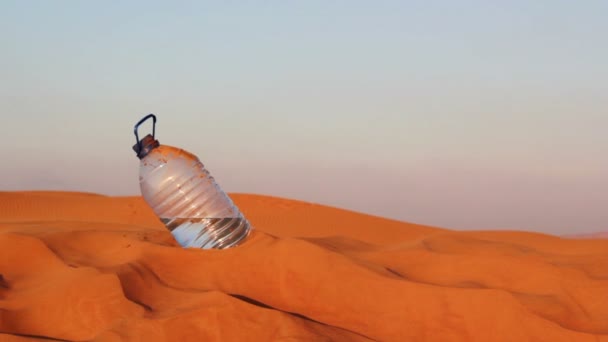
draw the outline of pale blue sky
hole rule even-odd
[[[267,194],[311,201],[408,221],[461,229],[525,229],[559,234],[608,230],[608,7],[608,1],[268,1],[261,2],[53,1],[1,1],[0,6],[0,143],[3,148],[0,190],[45,189],[85,191],[116,195],[138,195],[138,161],[131,149],[133,124],[150,111],[158,114],[157,136],[161,143],[183,147],[199,156],[226,191]]]

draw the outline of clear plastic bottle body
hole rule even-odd
[[[233,247],[243,242],[249,234],[251,227],[249,223],[234,204],[227,194],[222,191],[213,178],[196,156],[181,149],[164,145],[160,145],[149,152],[145,157],[140,160],[140,173],[139,177],[141,192],[146,202],[171,232],[179,244],[185,247],[194,247],[206,249],[213,248],[221,249]]]

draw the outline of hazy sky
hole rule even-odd
[[[1,147],[0,190],[45,189],[83,191],[117,195],[139,195],[137,158],[131,148],[135,141],[132,131],[133,124],[150,111],[158,114],[157,137],[161,143],[185,148],[199,156],[226,191],[266,194],[311,201],[407,221],[460,229],[518,229],[557,233],[575,233],[608,229],[608,1],[227,1],[210,3],[201,1],[0,1],[0,143]]]

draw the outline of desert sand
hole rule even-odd
[[[110,197],[92,194],[60,192],[2,192],[0,198],[0,341],[22,341],[43,339],[109,341],[291,341],[608,341],[608,239],[567,239],[535,233],[508,231],[456,231],[405,223],[310,203],[257,195],[234,194],[230,195],[256,228],[246,243],[230,250],[181,249],[140,197]]]

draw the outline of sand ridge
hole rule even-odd
[[[258,195],[234,194],[230,195],[256,228],[249,241],[235,249],[206,251],[180,248],[140,197],[111,197],[92,194],[57,192],[1,192],[0,205],[0,341],[18,341],[42,338],[103,341],[178,340],[245,341],[276,340],[352,341],[378,340],[383,341],[423,340],[444,341],[608,341],[608,240],[584,239],[571,240],[537,233],[480,231],[462,232],[406,223],[300,201]]]

